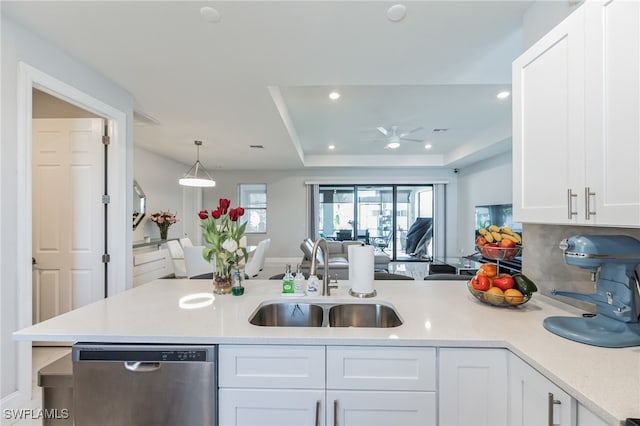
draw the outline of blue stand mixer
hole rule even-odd
[[[542,322],[545,328],[555,334],[576,341],[596,346],[607,347],[621,347],[640,346],[640,280],[636,269],[640,263],[640,241],[629,236],[619,235],[577,235],[564,240],[560,244],[566,264],[576,266],[591,271],[592,281],[596,281],[596,292],[591,294],[552,290],[552,294],[576,299],[595,304],[597,309],[597,315],[590,317],[548,317]]]

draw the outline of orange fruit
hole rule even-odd
[[[500,288],[496,287],[491,287],[490,289],[486,291],[484,296],[486,301],[494,305],[501,305],[505,299],[504,294],[504,293]]]
[[[513,305],[518,305],[523,303],[524,301],[524,296],[519,290],[511,288],[512,289],[507,289],[504,293],[504,297],[506,302]]]
[[[497,265],[489,263],[485,263],[480,266],[480,270],[484,272],[488,277],[492,278],[496,276],[497,274]]]

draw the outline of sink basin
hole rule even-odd
[[[364,304],[361,303],[357,304],[342,304],[331,307],[329,311],[329,326],[334,327],[362,327],[385,328],[396,327],[402,325],[402,321],[395,310],[391,307],[386,305],[369,303]]]
[[[260,305],[249,319],[249,323],[257,326],[274,327],[358,327],[383,328],[396,327],[402,325],[402,321],[393,307],[387,305],[375,303],[315,303],[293,302],[268,302]]]
[[[249,321],[251,324],[259,326],[284,327],[320,327],[323,325],[324,311],[323,307],[319,305],[306,303],[270,303],[261,305],[252,316]]]

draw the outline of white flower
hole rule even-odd
[[[222,247],[225,250],[229,252],[235,252],[238,248],[236,241],[230,238],[223,242]]]
[[[247,246],[247,240],[246,236],[243,235],[240,240],[239,245],[239,247],[246,248]]]

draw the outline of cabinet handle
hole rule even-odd
[[[559,400],[554,399],[554,397],[553,393],[548,393],[548,426],[560,426],[555,424],[554,423],[554,405],[561,405],[561,401]]]
[[[571,189],[567,189],[567,199],[568,215],[568,219],[571,220],[575,214],[576,215],[578,214],[572,210],[572,199],[577,196],[577,194],[573,194]]]
[[[596,195],[595,192],[591,192],[590,187],[585,187],[585,218],[586,220],[590,220],[590,216],[595,215],[596,215],[596,211],[591,211],[590,202],[590,197]]]
[[[316,403],[315,422],[315,426],[320,426],[320,415],[321,401],[319,400],[318,399]]]
[[[334,400],[334,426],[339,426],[338,421],[338,400]]]

